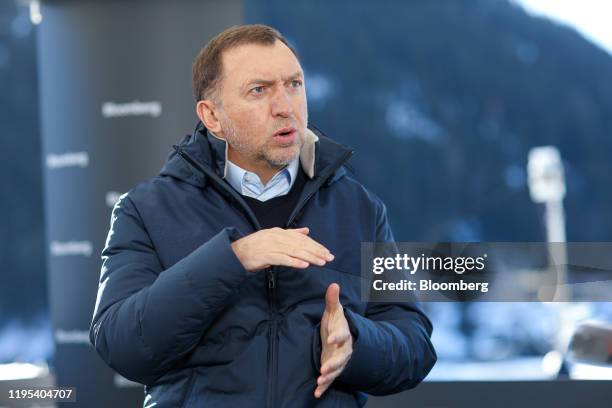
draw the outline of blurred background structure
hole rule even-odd
[[[553,146],[559,153],[565,177],[564,231],[567,241],[612,241],[612,52],[611,5],[601,1],[476,0],[324,1],[237,0],[229,2],[201,1],[5,1],[0,3],[0,140],[3,154],[0,190],[0,264],[0,382],[56,373],[58,383],[69,386],[83,368],[71,361],[78,355],[120,396],[96,396],[98,402],[137,401],[142,389],[105,369],[89,345],[85,331],[94,306],[101,253],[112,207],[118,196],[141,180],[156,175],[173,143],[192,130],[196,122],[190,91],[190,65],[200,47],[213,35],[233,23],[265,23],[279,29],[298,50],[305,72],[311,122],[335,139],[354,148],[355,176],[385,201],[397,241],[547,241],[545,205],[533,202],[528,185],[527,162],[532,147]],[[444,406],[455,397],[453,406],[492,406],[501,393],[510,404],[573,406],[572,394],[588,394],[593,403],[612,400],[611,368],[572,362],[562,370],[563,356],[554,354],[560,325],[559,305],[542,303],[425,303],[434,324],[434,342],[440,358],[425,385],[406,395],[370,401],[372,407],[406,403]],[[594,319],[612,322],[611,303],[573,303],[571,321]],[[152,146],[147,157],[133,157],[143,140]],[[100,384],[92,384],[80,394],[91,392]]]

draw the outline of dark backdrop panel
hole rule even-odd
[[[100,268],[100,255],[107,234],[112,206],[119,194],[127,191],[139,182],[157,174],[173,144],[185,134],[191,132],[196,123],[191,87],[191,64],[201,46],[216,33],[242,20],[242,5],[240,1],[184,1],[49,1],[43,4],[43,21],[38,32],[39,75],[41,98],[42,140],[45,194],[50,304],[56,348],[54,367],[59,385],[77,387],[78,407],[138,406],[142,404],[142,387],[118,376],[102,362],[88,342],[88,330],[94,307]]]

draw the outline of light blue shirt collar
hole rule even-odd
[[[246,170],[233,163],[228,158],[226,162],[225,178],[232,187],[242,195],[254,198],[260,201],[266,201],[272,198],[287,194],[290,190],[296,178],[300,162],[299,157],[297,157],[277,173],[264,185],[257,174]]]

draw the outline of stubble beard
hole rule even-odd
[[[262,164],[272,169],[281,169],[287,165],[298,156],[304,141],[304,135],[299,130],[294,144],[290,147],[278,148],[274,149],[269,146],[275,142],[267,139],[265,144],[261,146],[254,146],[248,143],[249,140],[257,140],[257,138],[247,132],[240,132],[226,116],[221,122],[221,126],[227,143],[244,158],[253,163]],[[291,149],[291,154],[286,150]]]

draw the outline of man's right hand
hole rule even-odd
[[[308,236],[309,231],[307,227],[295,229],[274,228],[261,230],[237,240],[231,244],[232,249],[245,269],[250,272],[254,272],[275,265],[287,266],[297,268],[306,268],[311,264],[322,266],[327,262],[332,261],[334,257],[329,250]]]

